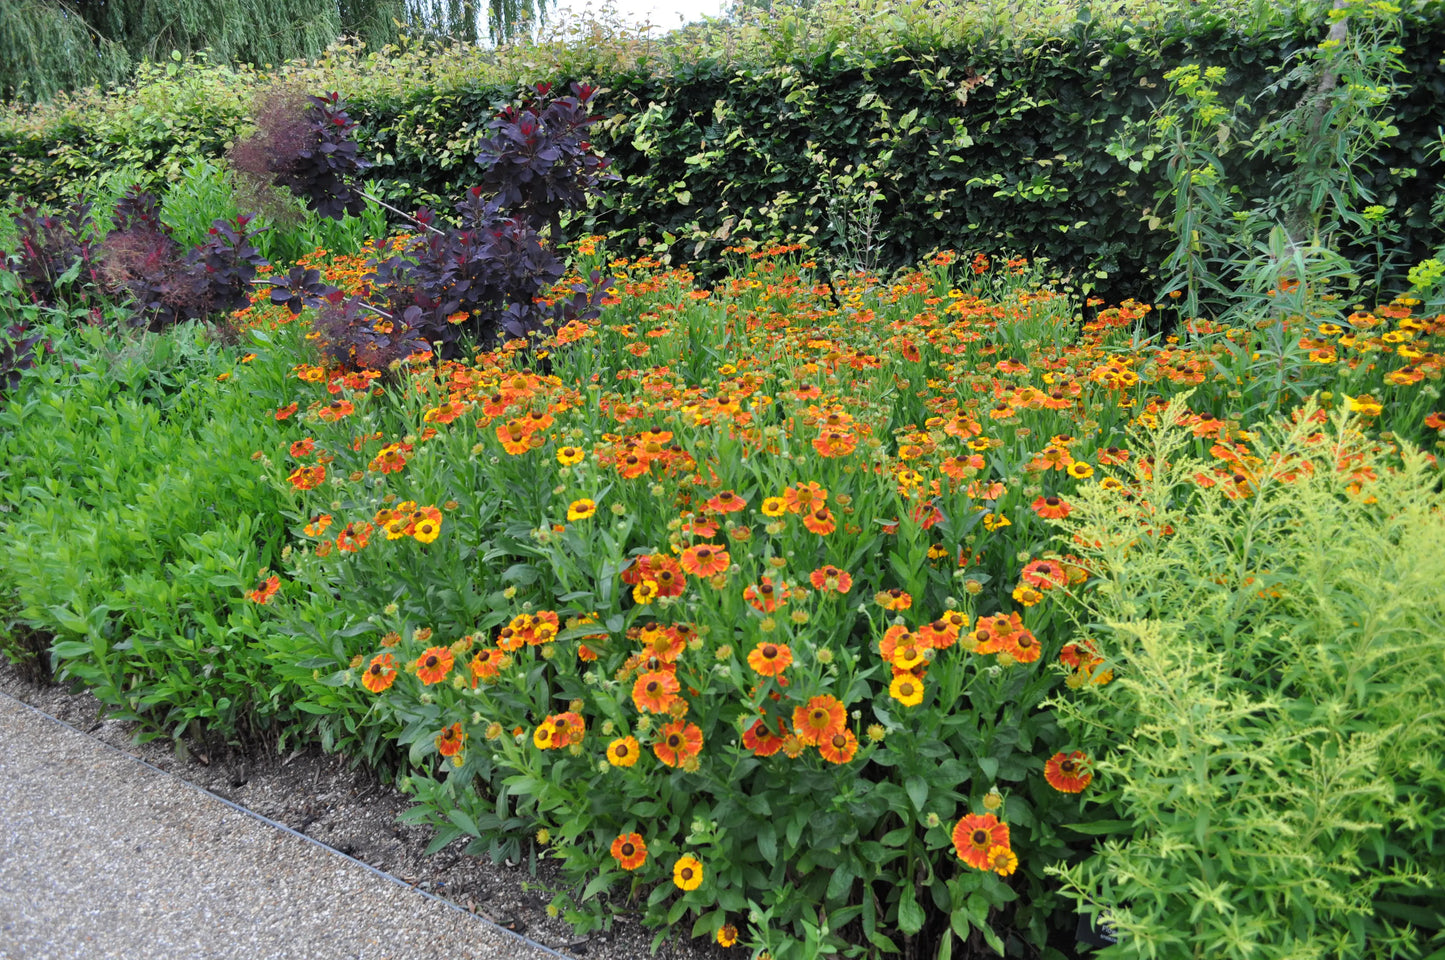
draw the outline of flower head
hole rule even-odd
[[[611,845],[611,854],[625,871],[636,870],[644,864],[647,858],[647,852],[646,845],[642,837],[636,833],[629,833],[618,836]]]
[[[817,745],[846,730],[847,714],[845,704],[830,695],[813,696],[807,704],[796,707],[793,716],[793,727],[798,737],[807,745]]]
[[[768,642],[758,644],[747,656],[749,666],[757,673],[762,676],[775,677],[780,675],[792,662],[791,650],[787,645]]]
[[[857,752],[858,742],[852,731],[845,728],[842,732],[834,734],[819,741],[818,750],[823,759],[831,763],[840,764],[849,762]]]
[[[915,706],[922,702],[923,694],[923,682],[910,673],[904,672],[894,676],[889,688],[889,695],[904,706]]]
[[[959,857],[972,867],[982,870],[992,869],[988,855],[996,847],[1009,848],[1009,827],[991,813],[980,815],[968,814],[961,818],[951,834],[955,850]]]
[[[779,752],[784,744],[784,736],[769,731],[766,719],[758,718],[743,734],[743,746],[761,757],[771,756]]]
[[[673,868],[673,881],[678,888],[687,891],[695,890],[701,885],[704,875],[702,864],[692,856],[684,855],[678,859]]]
[[[659,714],[667,713],[681,688],[680,683],[670,671],[658,670],[642,674],[635,682],[632,691],[633,702],[640,711]]]
[[[676,720],[663,726],[653,747],[655,753],[661,761],[669,766],[677,767],[699,754],[703,745],[702,730],[694,724]]]
[[[249,592],[248,598],[257,604],[266,605],[269,601],[280,589],[280,581],[278,575],[272,575],[265,579],[253,590]]]
[[[851,588],[853,581],[850,574],[832,565],[828,565],[814,571],[810,576],[810,581],[815,589],[821,592],[835,591],[840,594],[846,594]]]
[[[1045,764],[1045,779],[1055,790],[1068,793],[1080,793],[1088,786],[1092,779],[1092,773],[1089,769],[1089,757],[1079,750],[1069,753],[1059,752],[1053,755]]]
[[[988,868],[1000,876],[1008,876],[1015,872],[1018,864],[1018,858],[1008,846],[1004,845],[990,847],[985,857]]]
[[[612,740],[607,749],[607,760],[613,767],[631,767],[636,763],[640,753],[640,746],[635,737],[628,736]]]
[[[418,677],[424,685],[432,685],[440,682],[445,679],[454,662],[454,655],[448,647],[430,647],[415,661],[414,666]]]
[[[456,722],[442,730],[435,738],[435,743],[440,754],[445,757],[456,756],[462,749],[467,739],[460,722]]]
[[[726,548],[708,544],[697,544],[686,549],[680,559],[681,566],[688,573],[701,578],[705,578],[726,571],[731,563]]]
[[[364,687],[373,693],[381,693],[392,685],[397,675],[397,670],[394,657],[389,653],[383,653],[373,657],[363,674],[362,681]]]

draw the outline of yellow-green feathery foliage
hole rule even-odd
[[[1061,720],[1097,758],[1096,802],[1113,804],[1126,824],[1083,863],[1057,871],[1066,888],[1089,910],[1107,912],[1121,939],[1100,956],[1251,958],[1402,957],[1427,955],[1445,945],[1445,525],[1439,469],[1417,450],[1392,451],[1358,432],[1342,413],[1330,418],[1311,407],[1261,433],[1237,462],[1237,486],[1210,485],[1206,466],[1183,455],[1193,438],[1181,425],[1183,397],[1170,405],[1156,430],[1138,437],[1132,467],[1121,470],[1122,492],[1095,486],[1075,501],[1073,549],[1083,555],[1096,577],[1081,593],[1077,626],[1111,664],[1116,680],[1061,700]]]

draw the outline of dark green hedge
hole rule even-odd
[[[624,178],[596,215],[598,228],[628,236],[627,252],[668,239],[674,260],[713,260],[730,238],[768,234],[813,235],[824,249],[836,248],[819,174],[827,163],[868,167],[881,195],[882,266],[914,262],[934,248],[951,247],[1042,255],[1112,297],[1153,294],[1147,282],[1173,244],[1167,226],[1148,222],[1166,177],[1162,156],[1135,172],[1107,149],[1127,119],[1144,120],[1168,91],[1160,75],[1183,61],[1227,67],[1226,97],[1255,101],[1292,52],[1321,41],[1322,25],[1284,19],[1268,31],[1244,33],[1217,17],[1164,27],[1083,22],[1032,49],[1004,46],[885,51],[752,66],[701,58],[662,75],[641,71],[585,78],[606,87],[596,139]],[[103,131],[54,126],[39,138],[0,136],[0,193],[43,199],[60,196],[70,184],[130,163],[162,174],[193,153],[219,153],[242,120],[239,98],[230,89],[221,103],[194,96],[186,113],[108,123]],[[1372,170],[1356,172],[1405,234],[1391,252],[1396,277],[1445,242],[1445,227],[1431,220],[1431,205],[1445,178],[1439,131],[1445,120],[1445,4],[1408,16],[1403,58],[1410,74],[1393,108],[1399,132]],[[378,162],[377,173],[402,203],[444,202],[476,179],[471,149],[497,105],[516,91],[463,81],[374,102],[358,99],[351,113],[364,121],[364,147]],[[1246,163],[1237,152],[1229,160],[1245,192],[1262,190],[1273,173],[1266,158]]]

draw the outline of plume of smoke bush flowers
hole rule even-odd
[[[304,115],[308,105],[306,93],[298,87],[276,83],[257,93],[253,111],[255,128],[251,134],[237,141],[228,154],[239,206],[256,211],[271,223],[286,226],[299,222],[302,213],[288,192],[281,190],[276,178],[297,165],[301,154],[315,139],[315,131]]]
[[[345,214],[359,215],[364,208],[364,196],[358,184],[361,173],[371,165],[360,157],[354,135],[356,124],[347,114],[345,101],[335,92],[320,97],[308,96],[295,87],[281,85],[268,88],[256,100],[254,133],[236,143],[228,156],[243,191],[268,217],[283,223],[288,211],[294,216],[294,205],[285,204],[277,188],[285,188],[320,215],[339,220]]]

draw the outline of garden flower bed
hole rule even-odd
[[[392,772],[418,805],[405,817],[494,860],[552,857],[563,867],[549,907],[584,935],[633,910],[651,925],[783,957],[901,951],[911,957],[1023,949],[1074,953],[1077,905],[1105,846],[1155,837],[1137,809],[1138,731],[1160,717],[1129,622],[1153,601],[1120,572],[1130,565],[1195,586],[1198,610],[1215,594],[1237,598],[1228,622],[1266,624],[1289,606],[1299,570],[1241,565],[1149,568],[1177,542],[1197,546],[1197,515],[1229,530],[1269,504],[1279,538],[1312,482],[1343,517],[1407,516],[1439,526],[1437,463],[1413,450],[1438,444],[1441,317],[1415,316],[1407,299],[1326,323],[1283,307],[1251,328],[1165,318],[1173,333],[1147,336],[1169,306],[1078,304],[1025,261],[942,253],[899,277],[828,277],[799,245],[739,245],[727,280],[702,290],[687,269],[612,255],[596,237],[578,244],[573,268],[614,278],[602,316],[446,362],[420,353],[378,371],[333,361],[335,327],[260,301],[233,316],[240,347],[198,346],[178,396],[150,396],[168,418],[130,436],[98,425],[144,416],[114,365],[85,379],[44,364],[7,407],[13,468],[39,491],[49,469],[71,484],[15,507],[6,559],[26,618],[53,623],[60,667],[124,713],[176,734],[198,723],[232,734],[310,740]],[[99,451],[147,446],[140,519],[81,496],[80,472],[43,451],[78,448],[82,436]],[[51,573],[88,538],[143,569],[61,595]],[[1143,888],[1092,905],[1126,936],[1154,920]],[[171,530],[159,506],[176,463],[207,492]],[[365,260],[317,253],[305,263],[348,292],[361,287]],[[96,406],[45,419],[36,409],[105,379]],[[1373,863],[1377,877],[1438,869],[1406,847]],[[1416,669],[1431,644],[1403,619]],[[1403,655],[1387,643],[1373,662],[1376,677]],[[1269,709],[1272,672],[1250,675]],[[1230,912],[1223,906],[1198,923],[1201,938]]]

